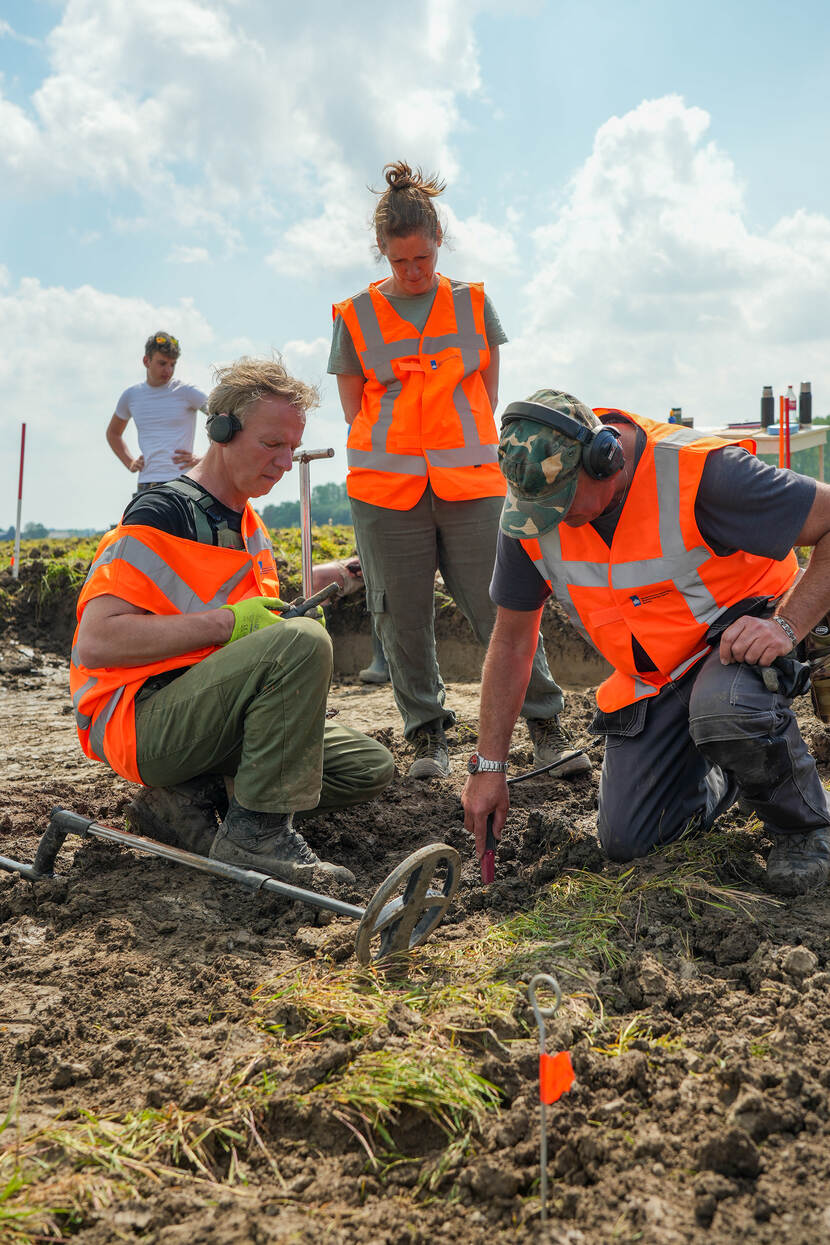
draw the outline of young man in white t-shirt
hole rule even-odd
[[[160,330],[146,341],[143,361],[147,380],[132,386],[122,393],[106,432],[106,439],[115,454],[130,471],[138,474],[137,493],[176,478],[199,461],[193,453],[197,409],[205,408],[207,396],[197,388],[172,378],[181,351],[178,339]],[[131,417],[135,422],[140,454],[135,458],[124,440],[123,434]]]

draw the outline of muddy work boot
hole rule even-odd
[[[767,861],[767,885],[770,890],[778,894],[791,897],[809,893],[821,887],[830,877],[830,827],[823,827],[804,834],[774,835],[774,844]]]
[[[533,764],[535,768],[551,764],[559,760],[562,755],[574,749],[574,745],[560,724],[558,716],[555,715],[549,719],[527,719],[527,727],[533,746]],[[588,755],[582,753],[563,764],[556,772],[560,776],[591,772],[592,765]]]
[[[169,787],[143,787],[127,806],[125,812],[128,831],[201,855],[208,855],[220,821],[227,813],[228,801],[224,781],[220,775],[208,775]]]
[[[211,858],[232,865],[268,874],[293,885],[306,886],[315,881],[315,877],[353,884],[356,879],[349,869],[319,859],[300,833],[292,825],[292,814],[251,811],[243,807],[232,796],[227,815],[218,830],[209,854]]]
[[[443,728],[424,728],[417,730],[412,738],[415,758],[409,768],[408,775],[415,778],[438,777],[445,778],[449,776],[449,761],[447,740]]]

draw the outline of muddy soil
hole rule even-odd
[[[379,1176],[358,1140],[331,1114],[276,1107],[261,1127],[280,1171],[248,1155],[244,1184],[228,1187],[181,1180],[144,1181],[140,1195],[88,1208],[66,1231],[84,1245],[109,1245],[110,1241],[242,1245],[246,1242],[485,1242],[542,1241],[565,1245],[752,1241],[804,1245],[830,1240],[830,915],[826,893],[783,904],[695,906],[664,888],[619,926],[625,960],[616,967],[572,962],[565,946],[552,962],[567,992],[549,1047],[570,1047],[577,1083],[549,1112],[550,1219],[539,1223],[539,1140],[536,1039],[531,1017],[476,1047],[479,1072],[499,1089],[502,1104],[427,1196],[416,1188],[420,1165],[440,1158],[446,1139],[413,1111],[399,1117],[394,1138],[402,1160]],[[185,1111],[199,1109],[220,1079],[268,1057],[270,1036],[251,1021],[251,998],[262,983],[317,956],[347,964],[354,924],[205,877],[109,844],[74,839],[60,855],[60,878],[32,884],[13,874],[0,874],[0,1115],[21,1072],[18,1136],[53,1122],[178,1103]],[[625,871],[603,863],[593,834],[601,749],[586,733],[593,703],[589,691],[570,692],[564,722],[594,759],[594,774],[570,779],[541,778],[514,788],[511,822],[499,853],[496,884],[484,891],[461,822],[459,795],[475,732],[478,685],[450,683],[447,698],[460,717],[451,739],[452,776],[447,784],[409,780],[399,720],[388,688],[368,689],[348,679],[333,687],[330,703],[344,721],[384,738],[399,760],[395,782],[374,805],[306,822],[304,832],[321,854],[350,864],[357,876],[354,901],[363,903],[397,862],[420,845],[439,839],[460,849],[466,861],[455,907],[433,938],[457,943],[531,906],[552,881],[577,868],[614,881]],[[81,755],[70,716],[63,659],[7,640],[0,651],[0,854],[30,862],[53,805],[121,827],[130,787]],[[762,896],[762,865],[769,843],[734,813],[722,880],[750,896]],[[806,716],[805,727],[826,779],[830,752],[825,732]],[[333,1065],[326,1041],[301,1074],[312,1085]],[[510,755],[514,770],[529,768],[532,750],[520,726]],[[604,1037],[586,1036],[585,1000],[606,1019]],[[638,878],[657,877],[667,862],[658,857],[635,866]],[[631,1026],[615,1055],[608,1047]]]

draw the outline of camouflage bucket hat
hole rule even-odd
[[[504,423],[498,450],[500,468],[507,482],[507,493],[500,521],[501,529],[508,535],[516,538],[540,536],[554,527],[565,517],[573,501],[582,459],[582,446],[565,434],[528,417]],[[526,401],[549,407],[592,429],[602,426],[590,408],[571,395],[560,391],[544,389],[532,394]]]

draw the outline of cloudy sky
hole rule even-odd
[[[408,0],[408,4],[355,0],[0,0],[0,529],[14,521],[21,421],[28,423],[23,519],[60,527],[104,526],[116,520],[134,482],[108,449],[103,434],[121,390],[142,378],[142,343],[159,326],[182,339],[181,378],[209,389],[212,367],[244,353],[282,352],[292,370],[322,386],[323,402],[310,421],[305,444],[337,448],[312,481],[345,478],[344,430],[333,381],[326,376],[331,304],[384,274],[372,257],[369,221],[383,163],[396,157],[441,173],[449,185],[441,202],[450,240],[440,270],[459,279],[484,280],[511,340],[502,353],[502,402],[544,385],[567,388],[593,405],[618,405],[661,419],[677,404],[701,426],[757,416],[761,386],[813,381],[815,414],[830,412],[829,6],[821,0],[786,7],[777,0],[579,0]],[[297,497],[294,472],[273,491],[271,501]]]

